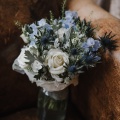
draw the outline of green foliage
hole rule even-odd
[[[28,31],[29,34],[33,33],[32,27],[31,29],[29,26],[30,25],[25,24],[25,26],[24,26],[27,34]]]
[[[51,22],[55,19],[54,18],[52,11],[48,11],[50,12],[50,20]]]
[[[44,72],[43,73],[43,69],[41,69],[37,72],[39,73],[33,77],[37,79],[35,80],[39,80],[41,76],[42,76]]]
[[[32,64],[34,62],[35,58],[34,57],[30,52],[31,51],[25,51],[25,56],[27,57],[24,57],[30,61],[28,62],[25,63],[27,64]]]
[[[91,22],[87,22],[85,19],[81,21],[79,17],[76,21],[76,22],[79,27],[81,32],[83,33],[88,37],[93,37],[94,35],[94,30],[94,29],[96,29],[91,26]]]
[[[64,18],[65,14],[65,8],[67,0],[63,0],[62,9],[62,18]]]

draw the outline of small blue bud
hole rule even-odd
[[[71,50],[71,54],[74,55],[78,54],[77,53],[77,49],[76,48],[72,48]]]
[[[109,40],[111,39],[105,38],[104,40],[104,44],[105,46],[109,45],[111,41]]]
[[[69,26],[68,24],[65,24],[65,27],[66,29],[70,27]]]
[[[48,38],[45,36],[44,35],[41,39],[41,44],[45,45],[48,41]]]
[[[94,60],[93,56],[87,56],[85,60],[86,63],[88,64],[92,64],[93,62],[93,58]]]
[[[68,70],[70,72],[75,72],[76,71],[76,67],[77,66],[73,65],[69,67]]]

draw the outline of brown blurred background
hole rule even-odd
[[[20,50],[24,43],[20,37],[21,31],[15,25],[14,21],[18,21],[17,20],[23,24],[27,23],[31,23],[34,21],[38,20],[43,17],[49,17],[49,10],[52,10],[56,18],[59,14],[60,9],[61,5],[60,0],[56,1],[57,0],[52,0],[53,5],[52,3],[51,5],[48,0],[0,0],[0,119],[11,120],[31,120],[36,118],[32,117],[34,118],[31,117],[36,115],[36,109],[33,109],[37,107],[37,99],[38,89],[35,84],[32,84],[28,79],[26,75],[22,75],[12,70],[12,65],[14,60],[19,54]],[[21,116],[20,110],[21,111],[23,116]],[[19,116],[20,118],[17,117]]]

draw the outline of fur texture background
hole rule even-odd
[[[9,113],[21,110],[25,108],[36,107],[38,89],[35,84],[31,84],[26,76],[20,74],[13,71],[11,67],[14,60],[18,55],[23,44],[22,40],[20,37],[21,31],[15,26],[14,21],[17,20],[23,24],[27,23],[31,23],[36,20],[38,20],[43,17],[49,17],[49,10],[52,10],[56,17],[58,17],[60,13],[61,4],[61,0],[50,0],[52,1],[44,0],[0,0],[0,65],[1,63],[0,70],[0,116],[8,115]],[[80,119],[82,115],[83,120],[120,120],[120,47],[115,51],[111,53],[107,51],[103,58],[103,63],[98,64],[96,68],[91,69],[80,75],[79,80],[79,84],[76,88],[71,86],[71,97],[72,103],[69,104],[71,110],[73,114],[73,118],[77,120],[76,116],[79,116],[78,120]],[[98,26],[96,30],[99,33],[95,36],[102,35],[107,31],[108,32],[113,31],[113,34],[117,34],[115,39],[117,39],[118,43],[118,47],[120,44],[120,21],[115,19],[116,20],[110,19],[101,19],[97,20],[93,26]],[[73,103],[73,109],[71,107]]]

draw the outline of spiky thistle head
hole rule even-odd
[[[115,48],[119,47],[115,44],[117,44],[117,41],[112,39],[116,36],[115,35],[111,35],[112,32],[108,33],[106,32],[104,36],[99,38],[101,39],[100,40],[104,50],[106,51],[107,49],[111,52],[112,51],[117,49]]]

